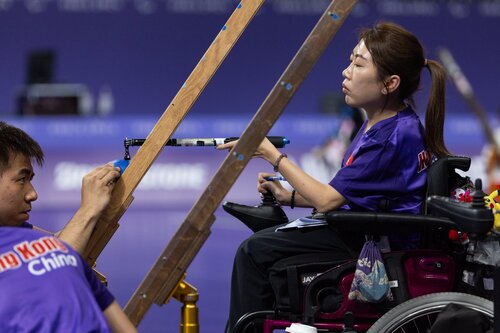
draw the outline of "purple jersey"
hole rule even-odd
[[[76,251],[72,249],[57,238],[39,231],[16,227],[0,227],[0,332],[106,332],[111,332],[102,312],[113,302],[114,298]]]
[[[342,163],[342,167],[330,183],[333,187],[345,197],[348,202],[344,209],[360,211],[378,211],[382,201],[389,202],[386,211],[412,213],[420,213],[425,193],[426,179],[426,169],[430,162],[429,156],[425,149],[423,128],[418,117],[411,108],[408,107],[393,117],[381,121],[377,123],[365,133],[366,120],[347,151]]]

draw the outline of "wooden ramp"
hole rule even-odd
[[[177,231],[152,268],[130,299],[125,308],[126,313],[134,324],[138,325],[154,301],[158,305],[164,304],[171,296],[176,286],[183,278],[186,270],[210,234],[210,227],[216,219],[213,214],[242,171],[261,142],[271,128],[341,26],[357,2],[357,0],[334,0],[330,4],[261,106],[235,146],[228,155]]]
[[[118,221],[133,200],[132,193],[158,156],[171,136],[197,99],[228,54],[259,9],[265,0],[242,0],[238,5],[215,39],[162,115],[129,165],[116,185],[108,208],[96,225],[83,256],[90,265],[94,266],[96,260],[107,244],[118,227]]]

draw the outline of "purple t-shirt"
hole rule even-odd
[[[420,213],[425,193],[426,179],[426,169],[430,161],[429,156],[425,150],[423,128],[418,117],[412,109],[409,107],[393,116],[377,123],[364,134],[368,122],[364,123],[348,149],[342,163],[342,167],[329,184],[345,197],[348,202],[344,209],[360,211],[378,211],[382,200],[387,200],[388,204],[386,211],[412,213]]]
[[[114,298],[78,253],[57,238],[38,231],[26,228],[12,227],[0,227],[0,332],[49,332],[53,333],[64,332],[111,332],[102,312],[113,302]]]

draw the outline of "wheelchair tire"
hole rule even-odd
[[[491,319],[492,325],[494,316],[493,303],[486,299],[472,295],[455,292],[444,292],[425,295],[411,299],[395,307],[385,314],[375,322],[366,333],[391,333],[414,332],[427,332],[434,322],[437,316],[445,306],[452,302],[480,312],[484,314]]]

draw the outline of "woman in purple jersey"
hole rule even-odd
[[[344,79],[342,87],[347,105],[365,110],[367,118],[347,152],[340,170],[328,184],[322,183],[306,173],[279,151],[265,138],[254,154],[272,164],[275,172],[280,172],[294,189],[290,193],[276,181],[266,181],[265,178],[273,174],[261,173],[258,177],[258,191],[262,193],[271,192],[282,205],[311,207],[320,212],[342,209],[378,211],[381,201],[389,202],[388,211],[418,213],[423,202],[426,182],[426,169],[431,160],[431,156],[440,157],[448,154],[443,138],[445,103],[445,71],[439,63],[425,58],[422,46],[415,36],[403,28],[393,23],[380,23],[361,32],[357,44],[350,53],[350,63],[342,73]],[[274,295],[268,279],[269,268],[278,260],[304,253],[336,253],[339,259],[352,258],[352,253],[359,250],[362,243],[360,235],[342,235],[325,226],[312,228],[288,229],[277,233],[274,227],[256,233],[242,243],[236,254],[233,269],[229,323],[229,333],[241,315],[249,312],[272,309],[274,301]],[[425,69],[430,72],[432,81],[426,115],[425,130],[413,109],[412,96],[419,86],[421,73]],[[235,146],[235,141],[217,147],[220,149],[229,149]]]

